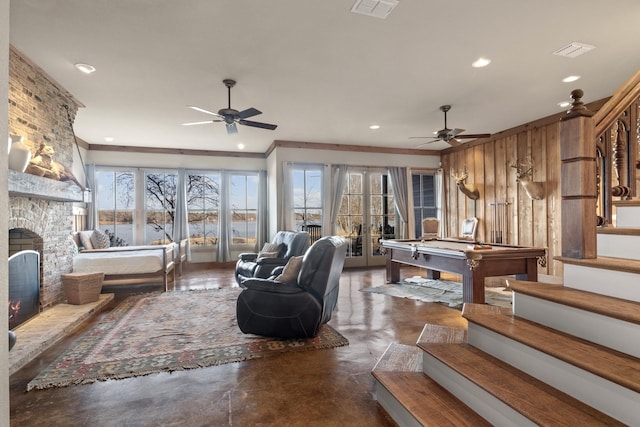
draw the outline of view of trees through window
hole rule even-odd
[[[98,220],[99,228],[114,234],[129,244],[158,244],[173,241],[175,216],[176,212],[178,176],[176,172],[144,171],[136,169],[130,171],[98,170],[96,174],[97,188]],[[208,173],[187,173],[186,191],[190,244],[196,246],[211,246],[217,244],[221,227],[219,223],[221,204],[221,174],[216,172]],[[231,173],[228,180],[230,199],[228,206],[229,217],[232,234],[232,244],[250,244],[256,241],[257,226],[258,173]],[[144,217],[144,231],[141,236],[137,236],[135,225],[140,222]],[[143,188],[137,188],[142,181]],[[138,194],[144,194],[139,199]]]

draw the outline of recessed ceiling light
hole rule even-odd
[[[477,68],[485,67],[491,63],[491,60],[486,58],[481,57],[472,63],[472,67]]]
[[[562,79],[562,82],[568,83],[576,81],[581,78],[577,75],[570,75],[572,76],[568,76]]]
[[[116,139],[113,137],[104,137],[104,140],[107,142],[112,142]]]
[[[558,102],[558,106],[562,108],[566,108],[570,106],[571,106],[571,102],[568,101]]]
[[[237,148],[241,150],[245,148],[245,144],[241,143],[239,143],[238,145],[237,143]]]
[[[380,125],[374,124],[372,125],[370,125],[369,128],[373,130],[379,129],[380,127]]]
[[[96,68],[93,66],[88,64],[78,63],[79,64],[75,64],[75,67],[82,72],[86,74],[90,74],[96,71]]]

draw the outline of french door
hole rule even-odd
[[[392,188],[385,170],[366,168],[352,169],[351,167],[347,173],[340,211],[337,220],[337,234],[346,237],[349,242],[345,264],[348,267],[382,265],[386,261],[381,252],[380,240],[384,238],[395,238],[397,219]]]

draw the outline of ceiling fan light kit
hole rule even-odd
[[[231,88],[235,87],[236,81],[232,79],[224,79],[223,84],[227,87],[228,93],[228,106],[219,110],[215,113],[197,106],[187,106],[187,107],[206,114],[212,115],[217,117],[217,119],[196,122],[184,123],[185,126],[205,124],[216,122],[224,122],[226,126],[227,134],[231,135],[238,133],[236,124],[264,129],[275,130],[277,125],[265,123],[246,120],[248,118],[261,114],[262,112],[253,107],[240,111],[231,108]]]
[[[451,129],[447,127],[447,112],[451,109],[451,105],[444,105],[439,108],[444,114],[444,128],[434,133],[436,137],[409,137],[409,139],[416,139],[429,138],[433,140],[418,145],[416,148],[438,141],[444,141],[454,147],[461,145],[459,139],[476,139],[488,137],[492,135],[487,133],[483,134],[461,134],[466,130],[457,128]]]

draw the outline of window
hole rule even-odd
[[[144,244],[161,244],[168,243],[173,241],[173,225],[175,217],[176,204],[177,200],[177,173],[149,172],[145,174],[145,219]]]
[[[437,210],[435,192],[435,176],[432,174],[413,174],[412,177],[413,202],[414,206],[414,214],[415,236],[422,236],[422,219],[429,217],[437,217]]]
[[[257,173],[231,173],[229,176],[230,194],[229,217],[231,221],[232,232],[231,241],[232,246],[254,245],[257,240],[258,191],[259,185],[259,177]]]
[[[218,241],[219,225],[220,189],[220,174],[216,173],[203,173],[201,174],[189,173],[187,185],[187,202],[190,242],[191,246],[209,246],[216,245]]]
[[[294,165],[292,172],[293,207],[295,219],[295,226],[297,230],[304,230],[309,228],[309,226],[322,226],[323,222],[322,193],[323,171],[323,166],[313,165],[299,166],[301,165]]]
[[[98,214],[97,223],[97,227],[106,233],[113,234],[124,241],[129,244],[135,244],[134,231],[135,209],[135,202],[136,198],[135,185],[136,181],[134,172],[130,171],[104,170],[106,171],[96,171],[96,194],[100,195],[95,198]]]

